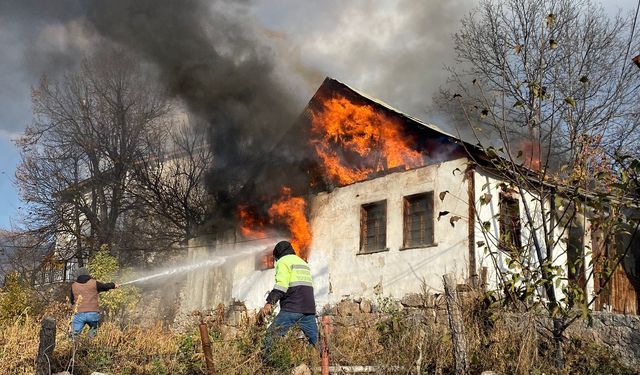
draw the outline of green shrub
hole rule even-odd
[[[91,348],[94,350],[87,350],[86,359],[86,363],[90,364],[93,369],[100,371],[104,371],[109,370],[113,362],[113,360],[110,352],[103,350],[96,350],[96,348]]]
[[[637,374],[637,372],[624,366],[617,357],[611,350],[592,340],[574,336],[569,338],[565,344],[566,358],[565,367],[575,374],[601,374],[626,375]]]
[[[266,363],[269,367],[279,373],[287,373],[293,368],[303,363],[311,366],[319,361],[319,354],[316,349],[309,345],[306,339],[298,336],[299,329],[295,327],[288,331],[286,335],[282,337],[274,337],[272,345]]]
[[[273,341],[272,347],[269,356],[268,361],[271,366],[279,370],[285,370],[294,367],[294,361],[293,354],[290,347],[284,337],[276,337]]]
[[[37,313],[40,309],[39,299],[35,290],[16,273],[11,273],[6,278],[5,286],[0,291],[0,321],[7,321]]]
[[[151,363],[151,372],[152,374],[161,375],[168,375],[169,373],[165,365],[162,360],[158,358],[154,358]]]
[[[178,344],[177,358],[177,374],[204,374],[205,365],[203,362],[202,356],[199,352],[200,342],[192,332],[182,336]]]
[[[127,285],[104,293],[100,296],[101,305],[106,311],[109,316],[122,315],[125,311],[134,309],[141,297],[140,289],[131,285]],[[117,275],[120,270],[117,259],[109,253],[107,246],[103,246],[90,260],[88,266],[91,275],[98,280],[104,282],[109,282],[117,279]]]

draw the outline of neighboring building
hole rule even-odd
[[[318,307],[347,298],[376,298],[385,296],[400,298],[406,294],[424,291],[442,292],[442,274],[455,273],[459,284],[498,286],[497,270],[506,269],[503,250],[509,246],[519,248],[530,237],[522,223],[524,215],[520,194],[500,188],[501,179],[482,165],[470,162],[470,157],[481,157],[479,149],[429,124],[424,123],[360,93],[335,80],[327,78],[309,103],[297,126],[309,126],[313,119],[313,109],[321,105],[321,101],[336,94],[360,105],[365,105],[401,124],[412,137],[419,140],[415,145],[426,161],[419,166],[408,168],[389,168],[370,174],[362,181],[343,184],[316,184],[307,195],[307,212],[313,237],[310,247],[309,262],[313,273]],[[240,236],[239,231],[230,230],[216,235],[197,238],[189,242],[189,258],[195,262],[202,261],[218,254],[230,254],[241,251],[253,251],[251,256],[238,256],[223,267],[195,271],[187,277],[183,310],[205,309],[236,300],[244,301],[249,309],[263,305],[265,295],[273,286],[274,273],[269,258],[270,251],[279,237],[248,241]],[[595,241],[588,220],[583,220],[584,226],[566,233],[554,233],[559,238],[564,238],[569,247],[568,256],[585,258],[582,270],[566,270],[569,281],[579,283],[589,296],[594,290],[594,279],[586,276],[590,274],[590,255],[585,248],[597,253],[602,247]],[[637,289],[630,280],[638,276],[638,270],[622,269],[619,282],[614,280],[611,291],[625,287],[624,297],[613,295],[606,303],[612,310],[638,313]],[[480,225],[489,225],[489,235],[503,239],[497,248],[490,248]],[[553,263],[567,269],[567,255],[560,254]],[[275,166],[283,173],[292,173],[290,169]],[[487,193],[492,197],[488,202],[480,203]],[[598,308],[607,308],[600,302]]]
[[[189,235],[177,228],[158,212],[175,215],[171,218],[180,221],[185,216],[185,221],[196,215],[192,212],[184,213],[193,207],[202,208],[198,204],[207,191],[199,182],[202,177],[211,152],[194,135],[194,139],[186,139],[187,144],[174,145],[171,152],[164,150],[133,162],[125,174],[126,188],[121,194],[121,205],[128,208],[120,208],[116,219],[111,221],[113,189],[116,185],[113,169],[107,168],[91,178],[84,175],[78,178],[79,182],[68,186],[59,193],[60,217],[56,234],[56,254],[59,258],[66,259],[71,275],[78,266],[80,256],[84,265],[88,264],[92,254],[100,249],[97,244],[105,240],[98,237],[100,231],[110,233],[114,252],[121,265],[141,267],[152,265],[157,262],[159,254],[183,251],[176,243]],[[173,111],[171,121],[187,128],[190,120],[184,111]],[[169,196],[163,207],[152,207],[149,202],[156,202],[157,195]],[[136,173],[137,168],[147,173]],[[175,129],[182,136],[184,131]],[[147,186],[153,186],[153,191]]]
[[[12,232],[0,231],[0,285],[4,284],[7,276],[12,273],[17,273],[26,281],[34,285],[42,285],[67,281],[69,276],[68,273],[67,263],[61,260],[55,255],[54,246],[50,243],[42,243],[29,234]]]

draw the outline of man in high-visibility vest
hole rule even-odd
[[[265,352],[269,353],[274,335],[284,336],[291,327],[297,324],[306,336],[310,344],[316,345],[318,338],[318,330],[315,316],[316,310],[312,277],[309,265],[301,258],[296,255],[292,246],[288,241],[282,241],[275,245],[273,252],[275,262],[275,285],[272,291],[267,295],[267,302],[258,314],[263,317],[269,314],[276,303],[280,302],[280,311],[269,328],[265,340]]]

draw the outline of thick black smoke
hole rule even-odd
[[[296,110],[291,97],[274,75],[274,66],[271,51],[260,43],[251,26],[242,13],[246,3],[220,0],[209,2],[194,0],[97,0],[87,10],[87,19],[102,36],[128,47],[156,65],[169,93],[182,99],[192,112],[209,124],[210,140],[215,156],[214,165],[207,185],[220,203],[234,199],[228,194],[239,189],[247,182],[287,128],[292,125]]]
[[[474,0],[454,0],[446,2],[419,2],[404,0],[371,2],[367,0],[314,2],[253,0],[5,0],[0,2],[0,43],[4,21],[11,20],[10,34],[23,41],[25,60],[24,68],[32,78],[45,72],[50,75],[70,69],[83,57],[109,43],[127,47],[154,65],[167,92],[182,100],[200,123],[207,124],[216,160],[208,181],[211,191],[218,200],[233,208],[239,190],[247,184],[256,183],[261,190],[256,196],[280,185],[274,182],[270,188],[265,187],[264,180],[253,178],[281,136],[294,122],[301,109],[325,76],[332,76],[428,121],[425,111],[432,94],[447,76],[440,67],[453,56],[448,36],[456,27],[457,20]],[[284,152],[276,147],[276,157],[305,159],[300,150]],[[289,179],[298,175],[298,171],[286,169],[279,174]]]
[[[292,125],[296,113],[302,108],[295,108],[292,96],[274,74],[274,57],[270,48],[262,43],[254,21],[248,14],[251,3],[247,1],[215,0],[51,0],[43,2],[32,0],[9,1],[0,5],[0,9],[24,26],[23,36],[30,46],[25,52],[32,64],[28,71],[53,73],[72,68],[81,58],[106,45],[123,46],[153,65],[159,74],[160,82],[169,94],[183,102],[200,123],[207,124],[215,158],[207,184],[215,198],[221,201],[233,199],[229,194],[241,188],[251,177],[286,129]],[[42,34],[41,27],[51,27],[65,37],[42,42]],[[96,45],[88,46],[86,42],[74,46],[73,41],[79,39],[95,41]],[[64,45],[58,48],[56,39],[64,40]]]

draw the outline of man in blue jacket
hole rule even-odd
[[[259,313],[261,317],[269,314],[276,303],[280,302],[280,311],[269,328],[265,340],[265,353],[270,351],[274,334],[283,337],[291,327],[297,324],[301,329],[311,345],[316,345],[318,338],[318,330],[315,316],[316,310],[311,272],[308,264],[301,258],[296,255],[294,249],[288,241],[282,241],[275,245],[273,252],[275,262],[275,285],[272,291],[268,294],[266,303]]]

